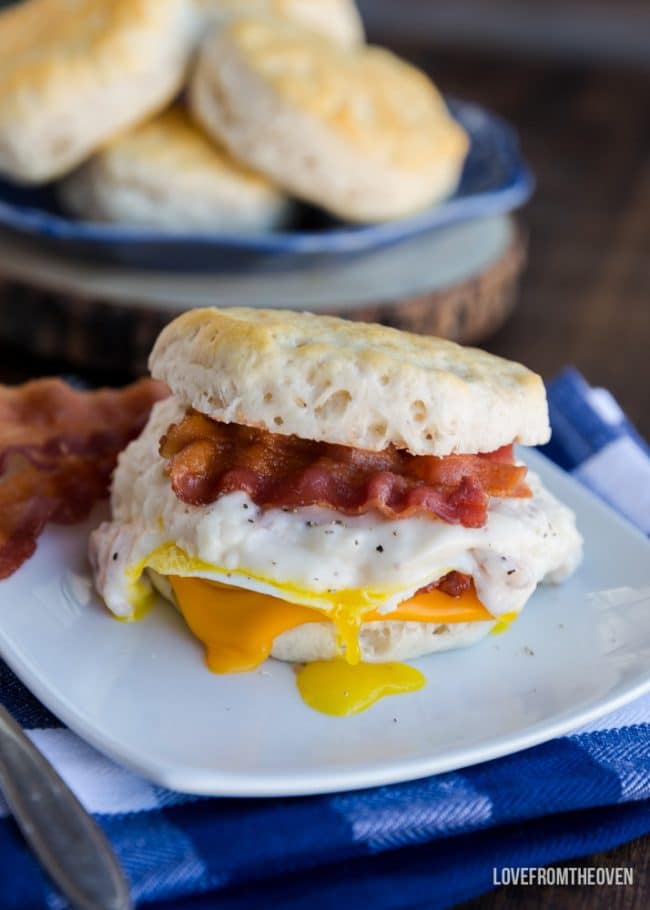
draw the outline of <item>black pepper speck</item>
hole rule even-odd
[[[378,545],[376,548],[377,552],[382,553],[383,553],[384,549],[382,545]]]

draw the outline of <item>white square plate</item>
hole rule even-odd
[[[585,560],[576,576],[562,586],[539,589],[511,629],[466,650],[435,655],[416,662],[429,681],[420,692],[385,699],[363,714],[342,719],[316,713],[301,703],[290,666],[270,660],[259,671],[244,675],[214,676],[204,667],[201,649],[172,607],[162,604],[139,623],[125,624],[113,620],[91,592],[85,559],[87,532],[101,517],[99,512],[84,526],[48,529],[40,541],[36,555],[9,579],[0,583],[0,654],[35,695],[78,734],[112,758],[161,785],[188,792],[236,796],[293,795],[345,790],[412,779],[504,755],[563,734],[650,690],[650,545],[646,539],[540,455],[530,451],[525,458],[550,489],[575,510],[585,541]]]

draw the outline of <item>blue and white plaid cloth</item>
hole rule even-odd
[[[161,789],[110,762],[66,729],[30,695],[0,662],[0,691],[2,700],[103,826],[122,862],[138,905],[176,910],[238,910],[281,905],[286,910],[321,910],[365,905],[375,910],[418,910],[447,907],[490,889],[494,867],[537,866],[601,851],[650,832],[650,697],[645,697],[579,731],[523,752],[460,771],[409,783],[338,795],[287,799],[197,799]],[[644,529],[650,532],[650,461],[648,449],[607,392],[591,388],[571,369],[550,384],[549,395],[554,436],[546,453],[612,503]],[[4,910],[66,907],[41,872],[0,803],[0,905]]]

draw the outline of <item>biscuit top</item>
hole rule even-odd
[[[173,173],[183,172],[198,183],[203,179],[225,178],[237,180],[237,185],[255,190],[272,190],[271,184],[264,178],[233,159],[226,151],[207,138],[179,105],[138,127],[124,134],[104,149],[100,154],[102,166],[117,175],[129,176],[135,166],[155,168],[159,171]]]
[[[185,13],[187,0],[27,0],[0,13],[0,106],[26,97],[30,91],[56,86],[50,84],[68,74],[67,88],[73,90],[80,76],[79,67],[99,65],[102,60],[108,65],[137,71],[139,60],[150,42],[155,41],[161,29],[177,27],[179,14]]]
[[[446,156],[464,156],[468,147],[468,139],[464,131],[449,114],[442,97],[425,74],[385,50],[373,47],[349,48],[337,46],[320,36],[292,24],[266,18],[243,18],[231,22],[214,37],[223,45],[227,45],[242,59],[247,68],[287,104],[322,123],[361,154],[385,157],[394,167],[419,172]]]
[[[154,345],[149,364],[153,376],[166,382],[181,402],[217,420],[264,428],[270,431],[378,451],[392,444],[416,454],[438,455],[488,452],[513,442],[531,445],[546,442],[550,436],[545,391],[541,378],[519,364],[441,339],[411,334],[383,326],[297,312],[245,308],[213,309],[189,310],[165,328]]]
[[[194,5],[208,20],[221,22],[234,15],[238,16],[267,15],[298,23],[343,45],[353,46],[362,42],[364,37],[362,22],[353,0],[194,0]]]

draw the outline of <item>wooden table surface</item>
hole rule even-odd
[[[609,387],[640,430],[650,436],[650,119],[650,87],[647,75],[626,71],[518,61],[469,53],[412,52],[399,49],[429,70],[444,90],[486,104],[514,123],[520,131],[524,150],[539,180],[536,196],[523,215],[530,232],[530,261],[523,283],[520,306],[508,324],[484,345],[492,351],[522,361],[549,378],[568,364],[576,365],[591,383]],[[583,861],[610,866],[631,865],[635,868],[635,888],[502,888],[466,906],[476,910],[510,908],[638,908],[650,906],[647,870],[650,838]],[[0,382],[68,370],[66,363],[40,361],[0,343]],[[129,377],[119,374],[94,373],[87,377],[94,381],[118,383]]]

